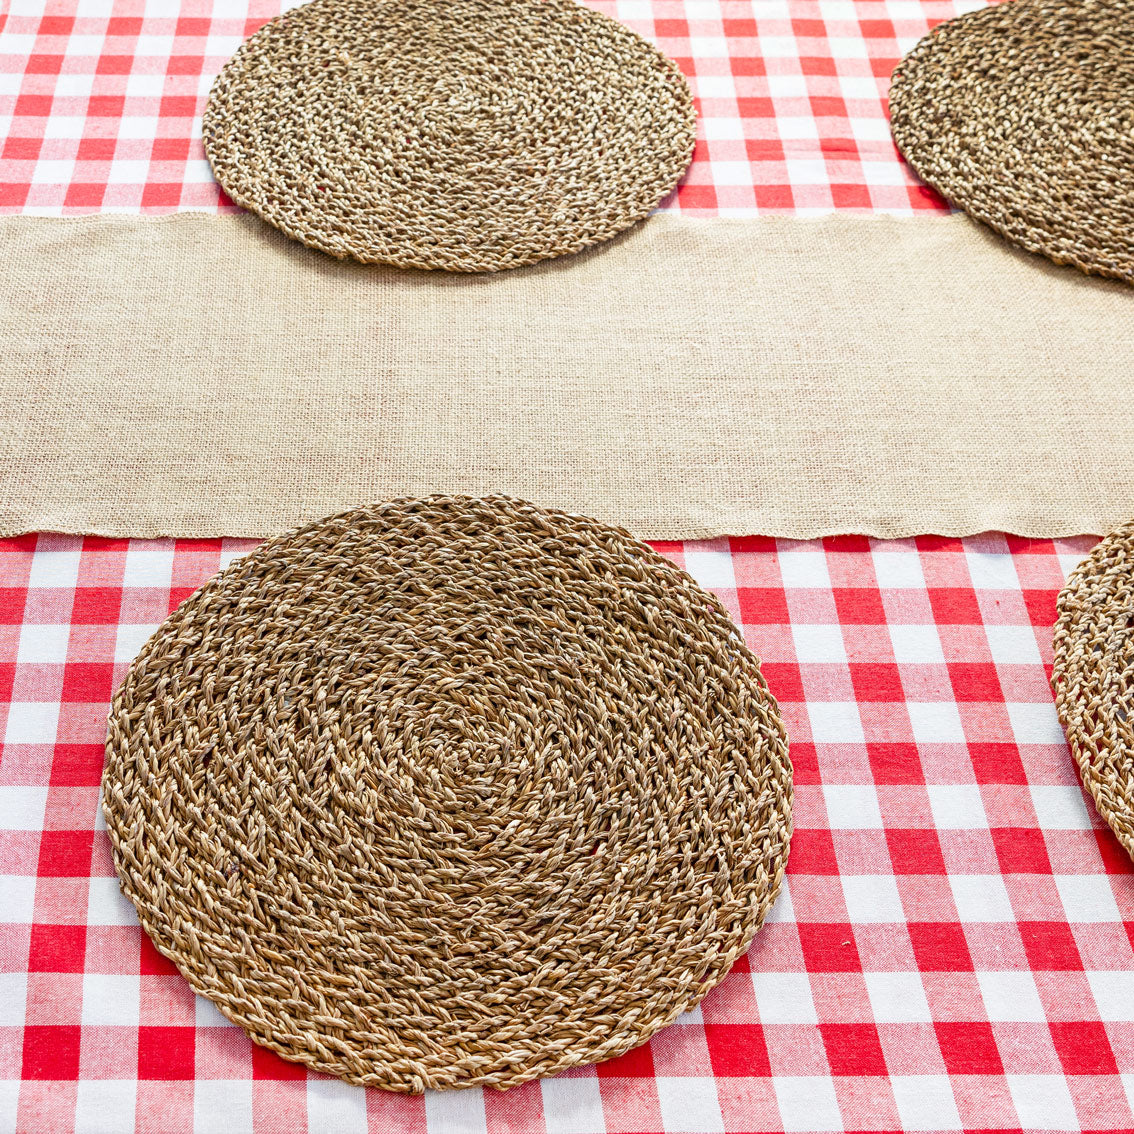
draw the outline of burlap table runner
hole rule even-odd
[[[646,538],[699,537],[727,532],[806,537],[845,531],[894,536],[1001,529],[1034,536],[1102,532],[1134,512],[1134,293],[1127,285],[1084,277],[1013,250],[963,217],[905,220],[871,217],[702,221],[662,217],[583,255],[495,276],[445,276],[337,262],[288,241],[252,217],[181,214],[166,218],[0,219],[0,432],[0,531],[55,530],[137,536],[267,535],[356,503],[431,492],[506,493],[623,524]]]

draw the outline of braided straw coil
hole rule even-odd
[[[217,179],[232,199],[295,239],[339,258],[463,272],[495,271],[573,253],[612,237],[645,217],[676,185],[692,158],[696,122],[690,90],[676,65],[636,33],[573,0],[315,0],[268,23],[237,51],[212,87],[203,122],[204,146]]]
[[[891,129],[898,148],[920,176],[956,205],[1021,247],[1089,273],[1134,282],[1134,0],[1012,0],[956,17],[938,26],[903,59],[894,73],[890,94]]]
[[[159,950],[225,1015],[283,1057],[357,1083],[402,1091],[487,1085],[504,1088],[633,1049],[700,1001],[746,950],[780,888],[788,848],[792,787],[785,732],[757,665],[719,603],[681,570],[620,529],[506,498],[431,497],[360,508],[270,541],[211,580],[167,619],[134,662],[111,707],[103,788],[106,818],[121,884]]]
[[[1058,713],[1083,782],[1095,801],[1096,807],[1128,853],[1134,858],[1134,520],[1111,532],[1071,574],[1058,599],[1058,618],[1054,634],[1054,663],[1052,680]]]

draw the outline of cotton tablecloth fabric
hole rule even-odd
[[[889,135],[885,98],[891,70],[901,55],[940,20],[981,5],[979,0],[603,0],[592,5],[646,36],[679,64],[692,83],[700,121],[694,162],[670,209],[701,214],[748,215],[763,211],[816,213],[839,207],[906,214],[945,210],[939,196],[919,184],[897,154]],[[244,39],[282,9],[277,0],[0,0],[9,13],[0,52],[0,208],[49,213],[217,208],[220,196],[200,146],[200,119],[211,80]]]
[[[234,541],[121,541],[44,535],[0,542],[0,728],[0,1025],[0,1128],[24,1131],[303,1132],[543,1132],[547,1134],[1034,1129],[1133,1129],[1134,1003],[1134,876],[1128,859],[1085,801],[1059,729],[1047,683],[1055,595],[1065,575],[1093,541],[1026,541],[1000,536],[892,541],[845,538],[809,543],[755,539],[658,545],[721,598],[762,661],[791,737],[796,787],[795,832],[785,889],[748,955],[696,1011],[624,1058],[503,1093],[479,1090],[412,1097],[363,1090],[310,1074],[253,1045],[189,987],[149,944],[117,886],[97,810],[104,724],[110,696],[130,659],[166,613],[248,544]]]
[[[413,1098],[362,1091],[300,1070],[255,1047],[188,988],[149,945],[117,890],[97,806],[104,720],[115,682],[155,624],[223,564],[252,545],[235,541],[117,541],[35,534],[0,544],[0,1132],[303,1133],[678,1134],[775,1131],[1131,1130],[1134,1126],[1134,877],[1128,860],[1085,802],[1056,720],[1047,681],[1056,590],[1093,540],[1030,541],[1001,536],[890,541],[843,538],[810,543],[753,539],[658,545],[722,598],[763,662],[792,736],[797,827],[785,890],[750,954],[696,1012],[623,1059],[502,1094],[476,1091]],[[908,214],[944,208],[899,162],[885,126],[885,92],[891,66],[932,24],[974,4],[785,0],[625,0],[597,5],[650,37],[682,65],[699,97],[702,139],[688,180],[668,208],[704,215],[860,209]],[[210,78],[244,37],[280,9],[273,3],[118,0],[0,0],[0,208],[7,212],[160,211],[219,206],[195,133]]]

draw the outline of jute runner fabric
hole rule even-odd
[[[720,603],[677,567],[619,529],[512,500],[432,497],[358,509],[268,542],[203,586],[165,622],[132,665],[110,711],[103,805],[120,880],[156,946],[230,1018],[282,1056],[359,1083],[414,1093],[429,1087],[507,1086],[625,1053],[696,1005],[750,945],[782,883],[791,824],[791,772],[784,729],[756,662]]]
[[[0,531],[56,530],[116,535],[265,536],[359,503],[434,492],[505,493],[626,525],[642,538],[684,538],[736,532],[805,537],[852,531],[886,537],[999,529],[1036,536],[1102,532],[1134,512],[1134,295],[1126,284],[1082,276],[1019,251],[963,216],[921,221],[863,217],[705,221],[661,217],[584,254],[488,277],[416,272],[336,261],[291,242],[250,216],[181,214],[168,218],[0,219],[0,421],[3,432]]]

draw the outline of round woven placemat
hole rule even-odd
[[[891,129],[898,147],[919,175],[957,206],[1022,247],[1093,274],[1134,282],[1134,0],[1012,0],[959,16],[938,26],[903,59],[894,73],[890,94]]]
[[[248,40],[225,66],[212,89],[203,120],[204,145],[217,179],[232,199],[299,241],[340,258],[464,272],[497,271],[571,253],[606,240],[645,217],[675,186],[691,160],[696,126],[691,93],[677,66],[635,32],[573,0],[317,0],[276,18]]]
[[[1058,598],[1058,618],[1054,635],[1053,683],[1058,713],[1083,781],[1099,811],[1130,855],[1134,858],[1134,520],[1111,532],[1072,573]]]
[[[756,663],[720,604],[683,572],[620,529],[505,498],[431,497],[359,509],[270,541],[217,576],[181,606],[145,646],[115,697],[109,721],[103,805],[121,883],[156,945],[225,1015],[282,1056],[351,1081],[401,1091],[480,1085],[505,1087],[626,1052],[694,1006],[747,948],[781,886],[790,832],[791,776],[784,730]]]

